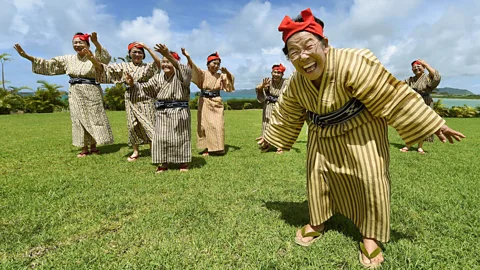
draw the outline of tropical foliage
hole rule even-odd
[[[110,110],[117,111],[125,110],[125,94],[126,88],[124,84],[117,84],[111,87],[107,87],[105,90],[104,102],[106,109]]]

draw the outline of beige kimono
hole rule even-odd
[[[88,84],[74,84],[69,86],[69,95],[68,93],[70,114],[72,123],[72,140],[74,146],[81,147],[93,143],[92,138],[99,144],[109,144],[113,143],[113,136],[109,122],[103,105],[102,92],[100,85]],[[94,65],[85,57],[81,58],[77,54],[55,57],[50,60],[46,60],[41,58],[35,58],[32,62],[32,69],[34,73],[44,75],[55,75],[66,74],[73,78],[84,78],[95,79],[96,75]],[[111,58],[107,50],[102,47],[101,51],[95,50],[95,57],[105,64],[109,62]]]
[[[314,226],[322,224],[335,213],[341,213],[353,221],[365,238],[373,238],[383,242],[390,240],[390,187],[388,125],[393,126],[405,142],[410,145],[419,141],[438,130],[446,122],[426,105],[419,95],[405,83],[396,79],[385,69],[372,52],[366,49],[330,49],[326,57],[325,67],[320,88],[315,87],[311,82],[296,71],[291,77],[286,89],[275,106],[271,122],[266,131],[265,139],[274,146],[284,149],[291,149],[307,117],[307,110],[323,116],[337,110],[354,97],[367,107],[358,115],[344,123],[331,126],[318,126],[309,121],[307,152],[307,184],[310,224]]]
[[[205,97],[200,97],[198,105],[197,128],[197,148],[202,149],[208,149],[209,152],[224,151],[225,146],[224,145],[225,136],[224,127],[224,106],[221,97],[215,97],[211,98]],[[203,91],[218,91],[223,90],[227,92],[234,92],[234,77],[231,82],[225,74],[217,73],[213,74],[206,70],[202,70],[194,64],[192,68],[192,81]]]
[[[128,134],[128,141],[129,145],[135,144],[138,145],[150,143],[153,136],[152,130],[155,125],[155,114],[154,99],[147,96],[140,97],[135,90],[129,90],[125,92],[125,104],[127,120]],[[103,73],[97,73],[97,79],[99,83],[124,83],[124,73],[127,72],[132,76],[135,82],[146,82],[155,75],[159,73],[159,70],[157,66],[154,62],[136,65],[132,62],[125,63],[112,63],[104,66]]]
[[[256,86],[257,92],[257,99],[260,103],[264,103],[263,107],[262,120],[262,136],[264,136],[267,127],[270,121],[274,106],[276,102],[273,102],[268,99],[269,96],[276,98],[279,98],[283,92],[287,84],[288,80],[283,78],[278,82],[273,84],[273,80],[267,88],[261,90],[262,83]]]
[[[414,76],[408,78],[405,81],[408,85],[421,95],[425,103],[433,109],[433,100],[431,94],[436,88],[439,84],[441,79],[439,72],[435,70],[435,72],[432,79],[429,74],[424,74],[418,79]],[[434,141],[434,136],[432,135],[425,138],[425,141],[432,142]]]

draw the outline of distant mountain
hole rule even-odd
[[[446,87],[442,87],[444,88],[437,88],[436,91],[438,95],[444,94],[455,95],[475,95],[475,94],[465,89],[461,89]]]

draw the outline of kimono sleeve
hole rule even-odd
[[[227,92],[234,92],[235,88],[234,87],[234,82],[235,78],[233,74],[231,74],[231,81],[226,74],[221,74],[222,89]]]
[[[182,85],[187,87],[189,86],[192,79],[192,70],[189,66],[179,63],[179,70],[176,70],[178,78],[179,78],[182,83]]]
[[[266,97],[264,89],[262,87],[263,83],[261,83],[257,85],[256,88],[255,87],[258,102],[261,103],[265,102]]]
[[[102,45],[100,50],[97,48],[95,51],[95,56],[100,62],[104,64],[108,64],[110,62],[111,58],[111,57],[107,50],[106,50]]]
[[[435,72],[433,74],[433,78],[430,77],[430,73],[428,77],[427,90],[426,92],[430,94],[431,93],[435,90],[440,83],[441,79],[441,77],[438,71],[436,69]]]
[[[41,58],[35,58],[32,62],[32,69],[33,73],[42,75],[46,75],[48,76],[66,74],[66,57],[64,56],[58,56],[60,57],[55,57],[49,60],[48,60]]]
[[[306,117],[306,109],[301,106],[298,101],[295,94],[295,80],[290,80],[289,84],[287,85],[283,94],[279,98],[274,108],[271,119],[265,134],[265,140],[276,147],[286,150],[290,150],[297,138],[304,124]]]
[[[96,78],[97,82],[102,83],[119,83],[123,82],[124,69],[122,64],[113,63],[111,64],[102,64],[103,68],[102,71],[100,71],[96,70]]]
[[[142,83],[135,82],[133,89],[129,91],[135,91],[134,95],[135,94],[142,98],[148,97],[151,98],[156,98],[160,89],[159,74],[157,74],[146,82]]]
[[[204,71],[200,69],[197,65],[193,63],[192,68],[191,66],[192,72],[192,77],[191,81],[199,88],[201,89],[203,88],[203,84],[205,77]]]
[[[348,68],[345,85],[351,92],[353,97],[359,99],[366,107],[371,114],[377,117],[385,118],[389,124],[395,128],[407,145],[412,145],[422,140],[435,132],[446,122],[428,106],[424,102],[420,95],[418,94],[404,82],[398,80],[383,67],[383,66],[370,51],[370,56],[357,54],[353,58],[351,63],[348,63]]]

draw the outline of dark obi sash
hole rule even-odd
[[[320,115],[310,111],[307,111],[307,116],[309,121],[310,121],[314,124],[323,128],[328,126],[332,126],[344,123],[355,117],[361,113],[365,109],[366,109],[365,105],[358,100],[353,98],[338,110],[322,115]]]
[[[88,78],[70,78],[69,82],[71,85],[80,84],[85,84],[100,85],[94,80],[96,79]]]
[[[202,89],[200,95],[201,97],[210,98],[218,97],[220,96],[220,92],[219,90],[215,91],[211,91],[207,89],[203,90]]]
[[[270,103],[275,103],[277,102],[279,97],[277,96],[267,95],[266,97],[266,101]]]
[[[166,100],[158,100],[153,104],[155,104],[155,108],[158,110],[160,110],[168,108],[189,108],[189,103],[188,101],[184,101]]]

